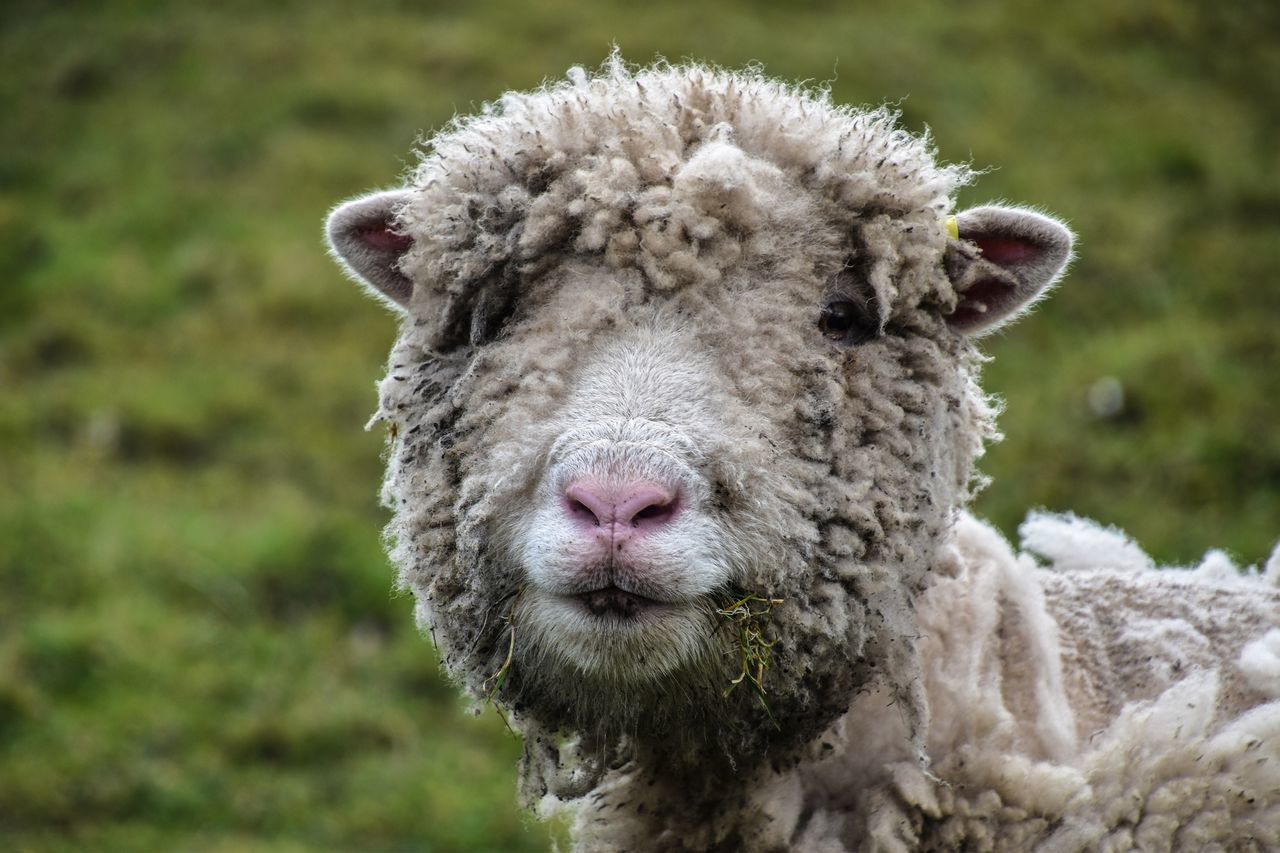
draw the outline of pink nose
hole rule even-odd
[[[666,525],[676,515],[677,501],[674,491],[649,482],[637,481],[611,486],[592,480],[580,480],[570,484],[565,493],[565,504],[567,512],[582,525],[589,526],[597,537],[611,539],[615,544]]]

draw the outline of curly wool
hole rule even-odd
[[[1280,844],[1280,670],[1275,664],[1280,630],[1258,627],[1280,625],[1280,546],[1267,573],[1239,569],[1215,551],[1196,569],[1159,568],[1125,536],[1072,516],[1032,515],[1022,527],[1023,548],[1048,561],[1043,568],[1027,553],[1016,555],[996,532],[970,518],[956,526],[954,546],[940,563],[938,581],[918,602],[926,685],[933,721],[928,741],[934,771],[947,785],[930,784],[913,768],[901,764],[889,782],[882,832],[891,829],[904,846],[931,849],[1168,850],[1273,849]]]
[[[825,92],[808,91],[750,72],[727,73],[696,66],[657,66],[632,72],[615,56],[597,76],[573,69],[568,82],[530,93],[508,93],[477,116],[460,118],[433,139],[411,181],[418,191],[399,219],[416,244],[400,265],[410,278],[434,284],[417,298],[433,302],[443,292],[458,300],[495,272],[531,278],[564,256],[601,254],[610,269],[640,269],[654,290],[717,285],[727,270],[749,267],[783,276],[806,262],[806,246],[865,227],[871,278],[883,307],[906,315],[928,295],[947,302],[932,271],[917,268],[923,260],[931,266],[944,237],[941,225],[957,189],[972,177],[966,167],[937,165],[928,139],[895,127],[896,115],[884,108],[865,112],[832,104]]]
[[[1275,622],[1275,589],[1260,592],[1238,637],[1169,615],[1146,638],[1209,650],[1182,681],[1167,658],[1152,672],[1124,664],[1125,638],[1102,638],[1101,627],[1158,610],[1165,592],[1129,605],[1127,580],[1103,580],[1095,561],[1059,576],[1037,570],[962,512],[995,412],[975,382],[981,357],[949,321],[982,258],[975,245],[947,238],[943,222],[969,171],[936,163],[928,140],[897,129],[888,110],[857,111],[757,74],[664,65],[631,72],[615,58],[595,77],[575,70],[566,83],[505,97],[478,116],[458,120],[429,143],[394,225],[412,244],[398,264],[412,291],[376,416],[394,426],[385,490],[392,555],[448,670],[476,700],[493,697],[525,736],[521,797],[544,812],[571,811],[577,845],[587,850],[932,848],[1020,849],[1043,840],[1064,849],[1136,839],[1229,839],[1237,820],[1253,840],[1273,837],[1277,763],[1245,768],[1251,741],[1274,728],[1275,637],[1255,629]],[[729,583],[705,597],[700,649],[682,648],[679,632],[625,657],[650,658],[655,677],[643,684],[583,664],[542,624],[522,567],[522,524],[538,512],[537,496],[550,460],[573,456],[567,447],[627,446],[632,456],[600,459],[696,473]],[[725,695],[737,661],[732,639],[718,632],[715,607],[746,592],[779,599],[766,706],[747,689]],[[815,332],[814,308],[847,277],[869,287],[880,334],[854,348],[832,347]],[[1110,770],[1119,754],[1140,756],[1132,775]],[[1220,762],[1207,769],[1191,757],[1207,750]],[[1076,555],[1087,538],[1058,537]],[[1248,799],[1231,780],[1248,775]],[[1200,716],[1177,710],[1193,697]]]
[[[415,192],[397,222],[415,242],[399,266],[417,285],[382,394],[381,417],[396,423],[401,438],[390,465],[384,499],[398,512],[389,529],[404,584],[418,593],[421,618],[441,648],[447,665],[479,697],[505,655],[502,618],[518,595],[519,578],[495,570],[503,538],[497,518],[535,478],[540,452],[563,424],[557,417],[580,350],[596,346],[602,334],[636,321],[624,309],[662,294],[677,307],[650,322],[680,326],[679,316],[716,317],[724,329],[698,332],[725,361],[715,368],[739,393],[715,405],[732,412],[746,401],[806,427],[777,426],[798,444],[777,466],[768,502],[744,495],[757,459],[772,455],[747,415],[732,447],[723,435],[706,435],[726,498],[755,505],[756,527],[786,532],[800,550],[743,572],[747,589],[767,589],[815,615],[780,626],[784,648],[809,651],[778,666],[812,671],[811,683],[776,686],[770,703],[793,711],[792,723],[781,736],[757,707],[739,709],[751,722],[736,727],[708,708],[720,750],[743,758],[762,740],[801,744],[847,706],[848,694],[873,677],[868,667],[899,674],[897,690],[923,730],[908,643],[910,592],[923,586],[931,547],[947,523],[947,510],[966,496],[972,461],[990,432],[988,406],[970,377],[975,357],[938,317],[957,299],[937,261],[947,240],[941,223],[968,170],[935,164],[928,141],[895,128],[892,113],[835,107],[827,98],[760,77],[689,67],[658,67],[631,73],[616,59],[596,78],[572,72],[569,83],[504,99],[437,136],[413,177]],[[840,377],[783,328],[808,329],[811,304],[851,255],[874,291],[882,325],[925,328],[932,336],[894,339],[881,359],[868,350],[856,371]],[[449,348],[466,337],[494,293],[517,293],[527,322],[479,355]],[[535,651],[517,632],[517,665],[504,693],[515,710],[528,708]],[[737,529],[742,550],[776,551],[775,537]],[[728,310],[717,302],[758,285],[761,304]],[[765,341],[777,364],[764,370],[741,340]],[[599,697],[569,692],[566,705],[591,705]],[[815,691],[822,674],[848,688]],[[832,572],[815,580],[805,566],[817,561]],[[863,618],[844,615],[852,595]]]

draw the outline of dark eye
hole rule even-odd
[[[863,343],[876,337],[878,333],[878,320],[865,301],[835,298],[829,301],[823,307],[818,323],[821,333],[830,340],[844,346],[851,346]]]

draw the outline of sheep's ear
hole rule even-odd
[[[985,206],[961,212],[955,219],[959,238],[949,241],[945,261],[946,270],[958,294],[959,302],[946,321],[954,329],[972,337],[989,333],[1023,312],[1046,293],[1061,275],[1071,257],[1073,237],[1065,225],[1045,215],[1023,208],[996,206]]]
[[[400,270],[399,261],[412,244],[412,239],[397,229],[395,216],[412,195],[409,190],[393,190],[374,193],[345,202],[332,211],[327,221],[326,234],[332,254],[353,278],[373,289],[376,294],[401,310],[406,309],[413,291],[413,282]]]

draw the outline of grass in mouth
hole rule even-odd
[[[487,690],[485,704],[494,708],[509,731],[515,734],[506,715],[495,700],[499,692],[505,683],[510,673],[513,663],[516,640],[516,626],[514,620],[515,613],[523,588],[515,593],[509,611],[501,617],[507,627],[508,639],[507,653],[502,663],[496,671],[485,679],[482,686]]]
[[[778,639],[770,636],[770,622],[774,608],[782,604],[784,599],[766,597],[751,593],[715,611],[724,624],[732,626],[737,632],[740,669],[722,693],[726,698],[744,682],[750,685],[773,725],[780,728],[768,705],[764,683],[765,674],[770,665],[772,650]],[[513,618],[515,609],[514,604],[509,612],[501,617],[507,626],[508,644],[506,656],[497,670],[483,681],[487,691],[486,704],[495,707],[506,721],[495,700],[510,673],[513,662],[516,639],[516,628]]]
[[[723,692],[726,698],[744,681],[750,685],[775,728],[780,728],[768,705],[764,683],[765,672],[769,668],[772,649],[778,639],[769,637],[769,625],[774,607],[783,603],[782,599],[764,597],[754,594],[748,594],[716,612],[719,617],[737,630],[740,664],[740,670]]]
[[[493,682],[493,686],[488,691],[486,702],[491,704],[504,683],[510,671],[513,660],[516,635],[515,626],[509,615],[503,617],[503,621],[507,623],[508,627],[509,640],[507,654],[503,662],[497,671],[486,679],[484,683]]]

